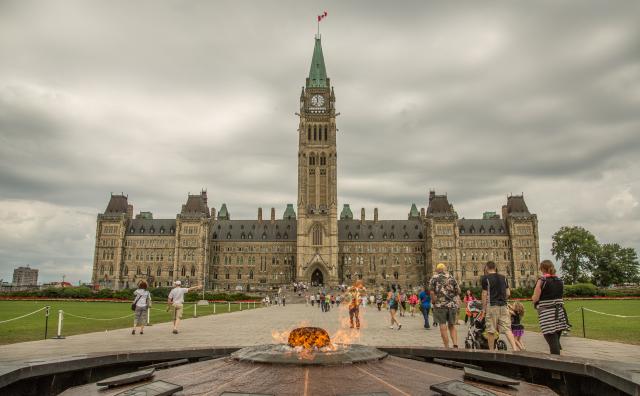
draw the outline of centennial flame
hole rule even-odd
[[[289,333],[288,340],[288,345],[294,348],[301,347],[307,350],[324,348],[331,345],[330,337],[326,330],[316,327],[301,327],[293,330]]]

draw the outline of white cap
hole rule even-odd
[[[179,286],[181,285],[181,281],[180,280],[176,280],[175,282],[174,280],[174,285]]]

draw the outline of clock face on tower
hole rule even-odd
[[[321,95],[314,95],[311,99],[311,105],[314,107],[322,107],[324,104],[324,97]]]

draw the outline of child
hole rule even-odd
[[[511,328],[516,344],[520,350],[524,350],[525,348],[522,338],[524,335],[524,326],[520,323],[524,315],[524,306],[520,302],[516,302],[508,305],[509,310],[511,317]]]

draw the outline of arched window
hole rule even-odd
[[[191,276],[195,276],[196,272],[195,266],[194,268],[192,265],[191,270]]]
[[[146,272],[146,274],[147,276],[151,276],[151,267],[147,267]]]
[[[242,279],[242,274],[240,270],[238,270],[237,275],[237,279]]]
[[[225,273],[225,279],[229,280],[230,279],[230,275],[228,270],[226,270]]]
[[[327,138],[327,127],[325,124],[324,129],[324,139],[326,142]]]
[[[123,269],[123,273],[126,277],[128,274],[128,267],[125,265]]]
[[[254,278],[254,274],[253,270],[250,270],[249,275],[249,279],[253,280]]]
[[[109,275],[113,275],[113,266],[112,264],[109,268]]]
[[[100,273],[105,273],[105,268],[103,264],[100,268],[99,274]]]
[[[317,139],[317,128],[315,124],[313,128],[313,133],[314,137],[313,140],[316,141]]]
[[[136,269],[136,275],[141,275],[142,271],[141,273],[141,268],[138,266]]]
[[[308,129],[308,141],[311,141],[311,127],[309,124]]]
[[[157,269],[156,275],[159,277],[161,276],[161,269],[160,265]]]
[[[186,274],[186,270],[184,266],[181,268],[181,276],[183,276],[183,278]]]
[[[313,234],[313,245],[317,246],[322,245],[322,227],[318,224],[314,227]]]
[[[399,278],[399,273],[396,271],[394,271],[393,275],[395,280],[398,280]]]
[[[263,233],[261,237],[264,241],[265,240],[267,239],[267,234],[265,233]]]

